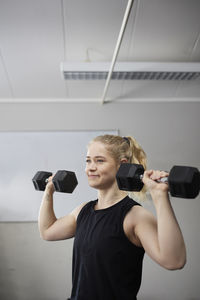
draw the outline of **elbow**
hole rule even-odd
[[[176,270],[180,270],[183,269],[186,264],[187,260],[186,259],[186,255],[184,258],[180,260],[179,264],[177,264],[177,266]]]
[[[186,264],[187,260],[186,257],[186,253],[182,259],[179,264],[179,268],[177,269],[183,269]]]
[[[47,232],[40,232],[40,238],[45,241],[51,241],[51,240]]]
[[[186,263],[186,257],[182,257],[184,258],[178,259],[177,260],[173,262],[169,262],[163,265],[163,266],[165,269],[173,271],[174,270],[179,270],[183,269]]]
[[[40,233],[40,238],[45,241],[47,240],[47,239],[44,233]]]
[[[183,269],[186,264],[187,261],[186,248],[184,247],[175,253],[171,253],[171,255],[167,255],[163,261],[163,267],[168,270],[179,270]]]
[[[179,265],[178,269],[180,270],[184,268],[186,264],[186,258],[185,261],[181,264]]]

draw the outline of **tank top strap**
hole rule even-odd
[[[91,209],[95,204],[96,200],[92,200],[92,201],[87,202],[82,208],[79,213],[77,219],[77,224],[79,223],[81,219],[84,214],[91,210]]]

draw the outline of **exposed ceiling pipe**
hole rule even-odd
[[[106,81],[106,82],[103,93],[102,98],[102,105],[104,104],[105,100],[105,99],[110,82],[112,74],[117,57],[121,44],[123,36],[128,20],[133,2],[135,1],[133,0],[129,0],[127,5],[126,9],[122,23],[118,38],[114,52],[111,63],[108,75]]]

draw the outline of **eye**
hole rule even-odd
[[[99,163],[103,163],[105,161],[102,159],[98,159],[97,162]]]
[[[86,163],[89,163],[90,161],[90,159],[86,159]]]

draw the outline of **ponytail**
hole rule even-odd
[[[130,136],[129,136],[125,138],[128,138],[130,145],[131,153],[132,151],[130,158],[130,163],[139,164],[141,164],[144,168],[145,171],[147,167],[147,159],[146,154],[142,148],[136,140],[136,139]],[[139,200],[139,201],[146,200],[146,190],[145,185],[140,192],[129,192],[129,196],[132,198]]]

